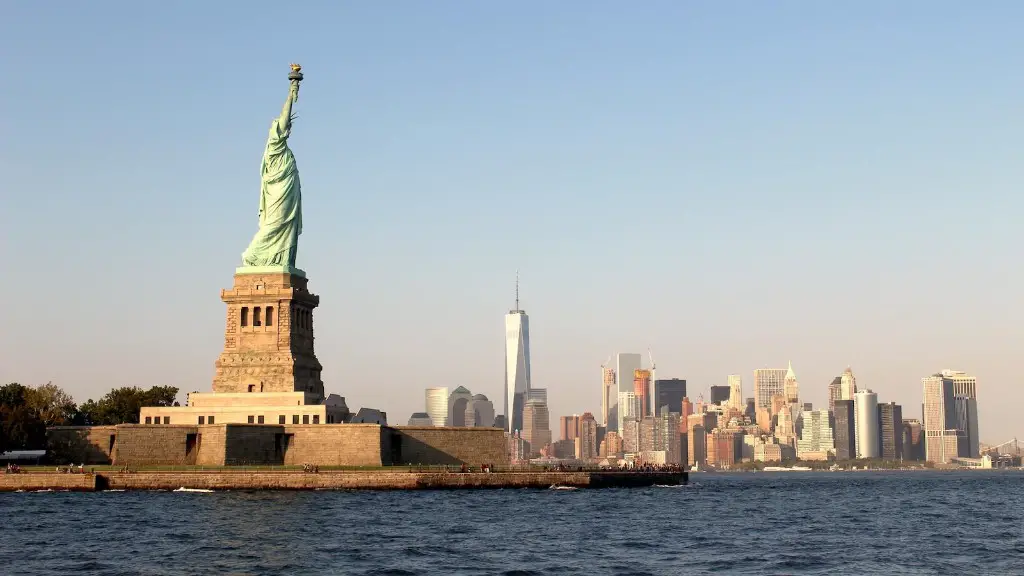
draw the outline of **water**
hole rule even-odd
[[[0,495],[0,573],[7,575],[234,574],[484,575],[616,574],[1024,574],[1024,474],[1016,472],[915,473],[864,473],[697,474],[689,486],[625,490],[518,490],[426,492],[220,492],[21,493]]]

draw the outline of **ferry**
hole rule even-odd
[[[784,467],[772,466],[768,466],[763,469],[763,471],[768,472],[778,472],[801,471],[812,471],[812,468],[803,466]]]

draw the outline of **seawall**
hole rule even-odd
[[[96,474],[87,473],[83,474],[72,474],[51,472],[47,473],[36,473],[0,474],[0,492],[33,491],[47,490],[60,491],[95,491],[98,486],[98,479]]]
[[[686,482],[686,474],[681,472],[534,472],[456,473],[400,471],[332,471],[309,473],[294,471],[264,471],[256,472],[223,470],[219,471],[172,472],[99,472],[95,474],[55,474],[27,473],[0,475],[0,491],[33,490],[174,490],[179,488],[219,490],[373,490],[548,488],[554,486],[585,488],[638,487],[657,485],[676,485]]]

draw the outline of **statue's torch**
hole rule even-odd
[[[292,63],[294,64],[290,64],[291,70],[288,76],[289,80],[295,84],[295,100],[297,103],[299,87],[299,83],[303,80],[303,75],[301,71],[301,65]]]

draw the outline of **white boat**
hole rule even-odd
[[[763,471],[770,472],[778,472],[801,471],[810,471],[813,469],[809,467],[800,466],[786,467],[772,466],[768,466],[763,469]]]

